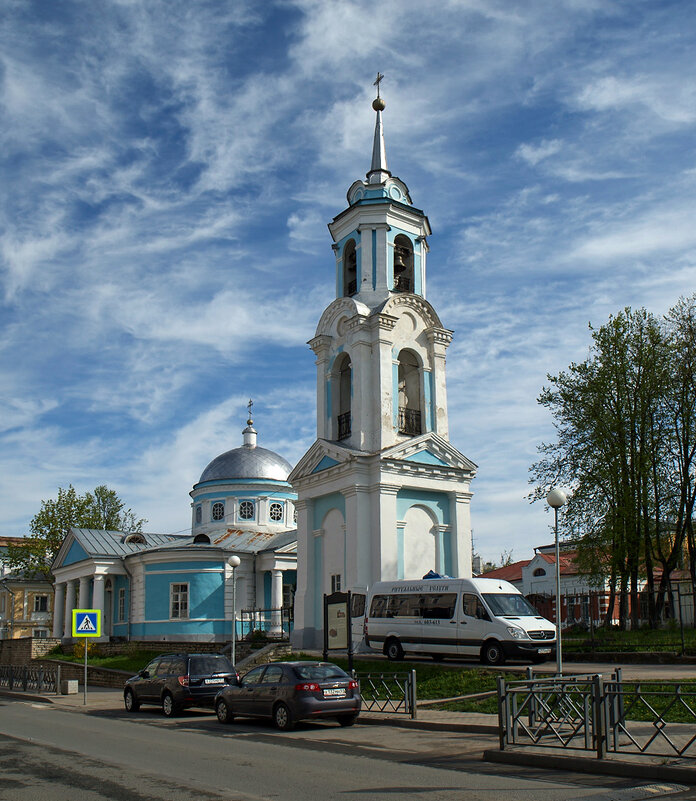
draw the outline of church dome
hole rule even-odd
[[[292,467],[289,462],[278,454],[263,447],[255,447],[243,446],[228,451],[218,456],[210,462],[201,475],[199,484],[204,482],[234,479],[264,479],[286,482]]]

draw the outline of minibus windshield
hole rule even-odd
[[[485,593],[481,595],[494,615],[499,617],[510,616],[539,616],[538,611],[520,594],[511,594]]]

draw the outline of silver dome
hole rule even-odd
[[[198,483],[215,480],[238,479],[266,479],[280,481],[286,481],[292,467],[288,461],[273,451],[260,447],[249,448],[243,446],[226,452],[218,456],[206,467],[201,476]]]

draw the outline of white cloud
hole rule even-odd
[[[540,162],[558,153],[563,148],[563,141],[556,139],[552,140],[543,140],[537,145],[524,143],[519,146],[516,151],[516,155],[533,166],[535,166]]]

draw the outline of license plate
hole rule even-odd
[[[345,697],[346,693],[345,689],[341,688],[336,688],[332,689],[323,689],[323,697]]]
[[[537,650],[539,654],[550,654],[551,652],[551,648],[541,648]]]
[[[215,684],[222,684],[225,682],[224,678],[213,678],[211,679],[206,679],[204,680],[204,684],[208,685]]]

